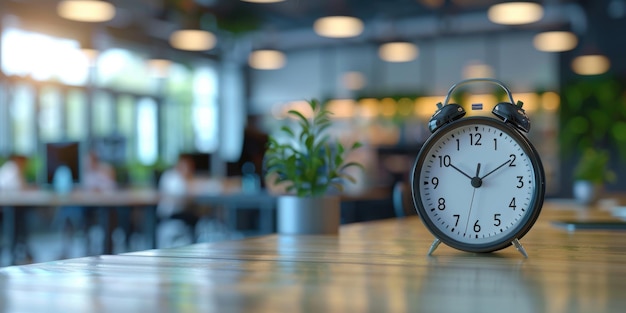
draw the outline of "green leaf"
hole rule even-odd
[[[342,155],[339,154],[335,156],[335,166],[341,166],[342,162],[343,164],[343,159]]]
[[[312,99],[309,101],[308,102],[311,108],[314,112],[316,111],[319,105],[319,101],[316,99]]]
[[[310,123],[308,119],[301,113],[297,111],[293,110],[289,110],[288,113],[294,115],[299,118],[302,123],[304,124],[303,127],[308,129],[310,127]]]
[[[357,162],[350,162],[345,164],[340,167],[339,171],[342,171],[350,167],[354,167],[355,166],[360,168],[364,170],[365,169],[363,165]]]
[[[363,146],[361,142],[355,142],[352,146],[350,150],[354,150],[359,148]]]
[[[344,173],[339,176],[340,178],[345,179],[349,181],[354,184],[356,183],[356,179],[352,176]]]
[[[296,137],[294,133],[289,127],[285,125],[286,126],[282,126],[280,130],[288,134],[291,138],[295,138]]]
[[[337,144],[337,150],[339,155],[343,155],[343,154],[345,151],[345,149],[343,145],[339,142]]]

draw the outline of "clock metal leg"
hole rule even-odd
[[[528,258],[528,254],[526,252],[524,248],[517,238],[513,240],[512,243],[519,252],[526,258]]]
[[[438,238],[435,238],[435,239],[431,245],[429,250],[428,253],[429,257],[435,251],[441,242]]]

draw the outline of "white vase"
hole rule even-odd
[[[580,203],[584,205],[590,205],[594,203],[598,200],[602,187],[600,184],[596,184],[590,181],[582,180],[575,180],[573,186],[573,194],[575,199]]]
[[[277,206],[278,222],[278,232],[281,234],[299,235],[308,234],[315,234],[334,235],[338,234],[340,222],[340,196],[307,197],[287,196],[282,196],[278,198]]]

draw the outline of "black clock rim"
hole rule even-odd
[[[416,158],[411,176],[411,182],[413,203],[418,215],[429,231],[438,239],[450,247],[469,252],[482,253],[492,252],[503,249],[511,245],[514,239],[521,239],[532,227],[540,214],[542,208],[545,195],[545,176],[543,166],[539,155],[534,147],[525,136],[512,126],[494,118],[479,116],[475,116],[462,119],[452,123],[443,126],[431,135],[421,148]],[[505,236],[492,243],[473,244],[457,241],[440,230],[427,216],[426,209],[421,200],[421,196],[419,191],[420,185],[415,178],[419,178],[418,170],[422,167],[425,161],[427,153],[432,147],[436,141],[442,137],[449,131],[461,127],[475,124],[482,124],[498,128],[517,141],[528,156],[534,169],[537,186],[534,193],[532,201],[529,207],[529,211],[518,224],[515,229]]]

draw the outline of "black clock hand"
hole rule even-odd
[[[478,176],[480,171],[481,165],[482,164],[478,163],[475,177],[471,178],[471,184],[474,188],[478,188],[482,186],[482,179]]]
[[[472,179],[472,177],[471,177],[467,174],[452,164],[451,165],[451,162],[449,166],[453,168],[465,176],[470,179]]]
[[[504,166],[510,163],[511,161],[511,159],[508,160],[499,166],[497,167],[493,170],[489,172],[479,179],[482,179],[480,180],[484,179],[484,178],[498,170]]]

